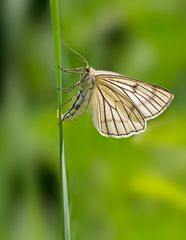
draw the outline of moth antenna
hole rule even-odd
[[[62,40],[62,44],[65,46],[70,50],[80,57],[80,59],[86,64],[87,68],[89,65],[86,59],[79,53],[71,47],[66,43],[63,41]]]

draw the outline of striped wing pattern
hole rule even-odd
[[[92,102],[93,104],[94,122],[97,129],[102,135],[111,137],[120,138],[128,137],[132,135],[137,134],[144,131],[146,127],[147,120],[154,118],[163,112],[167,107],[170,103],[174,96],[167,90],[160,87],[137,80],[136,80],[116,74],[103,74],[95,76],[95,85],[93,91]]]

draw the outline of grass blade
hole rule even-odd
[[[70,240],[70,222],[69,215],[68,196],[68,192],[66,176],[66,172],[65,161],[64,152],[63,133],[62,122],[60,117],[59,118],[59,166],[60,188],[60,235],[59,240]],[[51,15],[52,21],[53,36],[54,42],[55,56],[55,60],[56,66],[61,66],[61,44],[60,23],[60,5],[59,0],[50,0]],[[59,116],[62,114],[62,73],[59,68],[56,67],[56,71],[57,91],[57,97]]]

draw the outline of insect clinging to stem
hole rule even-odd
[[[79,56],[85,65],[85,67],[83,67],[72,69],[65,69],[58,67],[65,72],[80,73],[80,80],[75,85],[63,92],[66,93],[77,87],[79,88],[77,96],[70,109],[61,116],[62,121],[71,121],[79,118],[87,109],[90,104],[92,110],[94,125],[101,135],[108,137],[119,138],[125,138],[145,131],[148,120],[152,119],[163,113],[173,99],[174,97],[172,93],[164,88],[119,74],[114,72],[102,70],[95,70],[94,68],[90,67],[86,59],[80,54],[71,48],[69,47],[71,50]]]

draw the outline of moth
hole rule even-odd
[[[66,93],[77,87],[79,88],[77,97],[76,98],[68,111],[61,115],[61,121],[72,121],[78,119],[87,109],[90,104],[93,116],[93,121],[96,128],[100,134],[106,137],[120,138],[124,138],[144,132],[146,128],[147,121],[156,117],[165,111],[173,99],[174,97],[172,93],[166,89],[155,85],[131,78],[115,72],[100,70],[96,70],[90,66],[83,56],[73,50],[77,55],[79,55],[85,64],[85,67],[72,69],[64,69],[60,67],[63,71],[75,73],[80,73],[80,80],[73,86],[65,91],[64,93]]]

